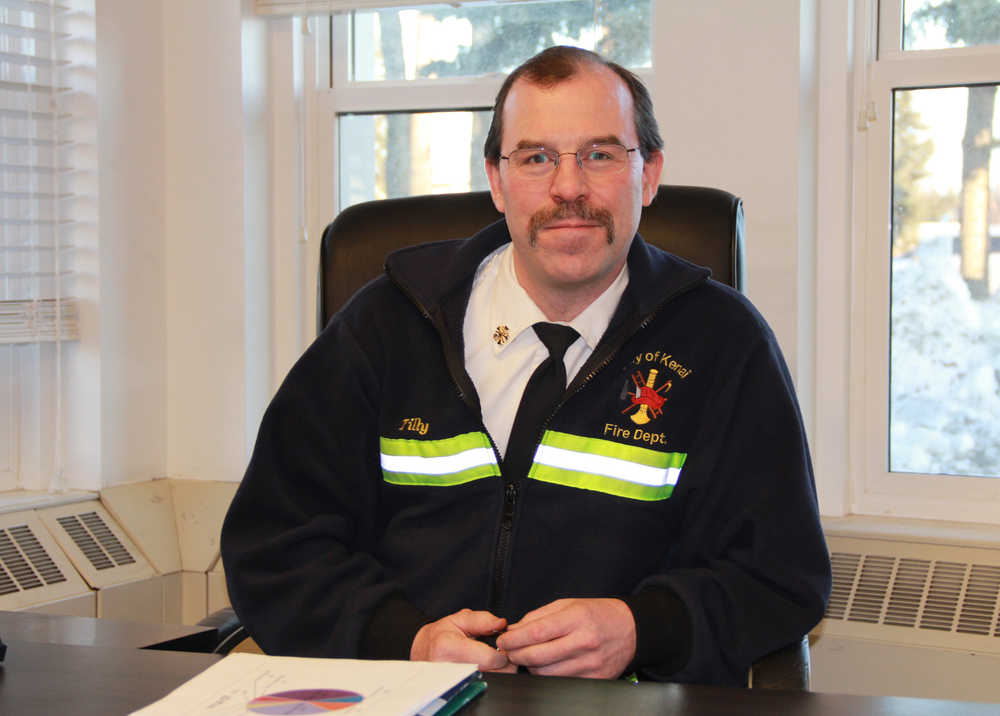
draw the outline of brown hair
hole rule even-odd
[[[639,142],[639,149],[644,159],[648,160],[652,153],[664,147],[653,111],[651,98],[647,89],[636,75],[618,64],[606,60],[594,52],[570,46],[554,46],[542,51],[522,64],[510,73],[499,90],[495,101],[492,121],[484,146],[484,157],[494,163],[499,162],[503,123],[503,111],[506,99],[513,84],[522,77],[528,82],[544,87],[551,87],[573,76],[583,65],[594,65],[606,67],[613,71],[624,81],[633,99],[635,127]]]

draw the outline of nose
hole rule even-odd
[[[575,153],[566,152],[560,155],[558,163],[553,172],[550,188],[550,194],[555,200],[571,202],[586,195],[588,187],[584,172]]]

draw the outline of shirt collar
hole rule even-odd
[[[498,334],[506,334],[506,340],[494,340],[494,352],[500,353],[536,322],[548,320],[516,279],[513,258],[513,244],[508,244],[491,255],[489,263],[495,274],[489,301],[490,323]],[[628,284],[628,268],[626,264],[609,287],[582,312],[570,322],[556,322],[573,327],[583,338],[590,350],[594,349],[603,335]]]

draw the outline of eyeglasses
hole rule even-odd
[[[579,168],[589,176],[602,177],[614,175],[623,171],[627,163],[629,154],[638,148],[629,149],[618,143],[602,143],[585,146],[574,152],[559,152],[541,147],[520,149],[513,151],[507,156],[500,155],[500,159],[508,160],[510,169],[520,177],[528,179],[541,179],[551,176],[559,165],[561,156],[568,155],[575,157]]]

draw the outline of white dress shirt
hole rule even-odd
[[[501,454],[505,454],[515,416],[525,387],[535,368],[548,357],[548,351],[532,329],[534,323],[548,320],[517,280],[514,266],[512,244],[508,243],[487,256],[478,267],[463,324],[465,366],[479,395],[484,423]],[[572,321],[559,323],[573,327],[581,336],[567,349],[564,359],[567,379],[570,383],[592,353],[604,333],[628,283],[628,270],[625,264],[615,280],[603,293]]]

